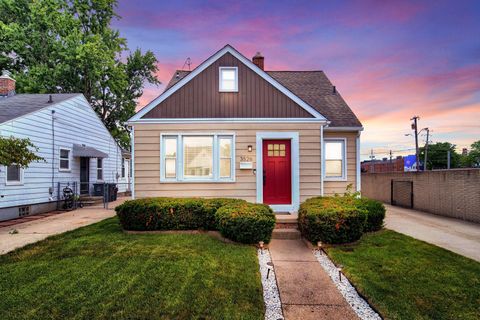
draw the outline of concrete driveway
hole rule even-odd
[[[387,211],[385,222],[387,228],[444,248],[480,262],[480,224],[473,223],[431,214],[419,211],[406,209],[385,204]]]
[[[115,215],[114,208],[129,198],[123,197],[109,204],[109,209],[104,209],[103,205],[87,207],[31,221],[7,227],[0,228],[0,255],[24,246],[44,239],[50,236],[62,233],[95,223]],[[14,229],[19,233],[11,233]]]

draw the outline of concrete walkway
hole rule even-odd
[[[419,211],[406,209],[389,205],[385,205],[387,209],[385,224],[387,228],[444,248],[480,262],[480,224],[473,223],[460,220],[431,214]]]
[[[0,228],[0,254],[4,254],[15,249],[22,247],[28,244],[42,240],[50,236],[62,233],[95,223],[115,215],[114,208],[129,198],[120,198],[116,201],[109,204],[109,209],[104,209],[103,205],[87,207],[35,220],[7,227]],[[19,233],[11,234],[14,229]]]
[[[321,319],[358,319],[356,315],[318,262],[310,249],[300,240],[281,240],[273,239],[269,245],[269,248],[275,270],[285,320],[302,319],[300,320]]]

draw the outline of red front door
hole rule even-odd
[[[291,204],[291,140],[263,140],[263,202],[266,204]]]

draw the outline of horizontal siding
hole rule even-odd
[[[0,208],[14,206],[48,202],[56,199],[57,193],[56,187],[58,182],[79,182],[80,168],[80,159],[71,157],[71,171],[67,172],[59,171],[59,147],[66,147],[72,149],[73,144],[84,144],[95,148],[110,155],[104,161],[104,180],[110,182],[116,182],[116,176],[121,170],[121,152],[114,140],[90,106],[81,95],[31,114],[13,120],[0,125],[0,135],[5,137],[12,136],[20,138],[29,138],[33,144],[39,148],[38,155],[44,158],[46,162],[33,162],[24,172],[24,185],[5,185],[5,167],[0,167],[0,195],[4,195],[0,200]],[[97,182],[96,175],[96,159],[90,159],[90,183]],[[52,110],[55,110],[55,140],[53,145],[52,132]],[[52,174],[54,179],[54,199],[50,198],[49,189],[52,185]],[[52,147],[55,152],[52,159]],[[55,168],[52,173],[52,161]],[[122,185],[120,192],[126,188]]]
[[[256,152],[256,133],[262,131],[294,131],[299,132],[300,148],[300,195],[302,199],[314,195],[320,195],[320,126],[316,124],[238,124],[164,124],[160,125],[150,124],[135,125],[135,192],[137,197],[160,196],[185,196],[208,197],[237,197],[256,202],[256,179],[251,170],[239,170],[239,163],[242,156],[251,157],[255,168]],[[228,132],[236,134],[236,143],[235,147],[236,153],[235,166],[236,181],[232,183],[160,183],[160,133],[174,133],[185,132],[224,133]],[[253,149],[251,153],[247,152],[248,145],[252,145]]]
[[[293,131],[299,133],[300,156],[300,201],[321,194],[320,130],[320,126],[315,124],[278,124],[266,123],[262,124],[246,123],[234,123],[230,124],[221,123],[217,124],[135,124],[135,189],[136,197],[167,196],[177,197],[181,196],[204,197],[233,197],[242,198],[252,202],[256,202],[256,180],[252,170],[239,170],[239,163],[242,156],[250,156],[256,168],[256,133],[271,131]],[[235,167],[236,181],[228,183],[160,183],[160,135],[168,133],[236,133],[236,152]],[[347,182],[332,182],[326,181],[324,184],[325,192],[329,194],[345,192],[346,186],[350,183],[355,184],[355,142],[356,134],[342,133],[328,133],[328,137],[347,137],[347,163],[348,167]],[[253,150],[250,154],[247,150],[248,145],[252,145]]]

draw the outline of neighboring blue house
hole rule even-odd
[[[93,184],[99,182],[118,183],[119,192],[127,191],[129,179],[129,155],[125,155],[90,105],[82,94],[15,94],[14,87],[15,81],[7,74],[0,76],[0,83],[9,85],[0,85],[0,136],[6,137],[29,138],[32,143],[39,148],[38,155],[44,158],[46,162],[34,162],[25,170],[16,166],[0,167],[0,221],[14,218],[21,215],[42,213],[56,209],[57,201],[63,193],[58,187],[60,182],[62,187],[67,184],[76,185],[78,193],[88,195],[92,194]]]

